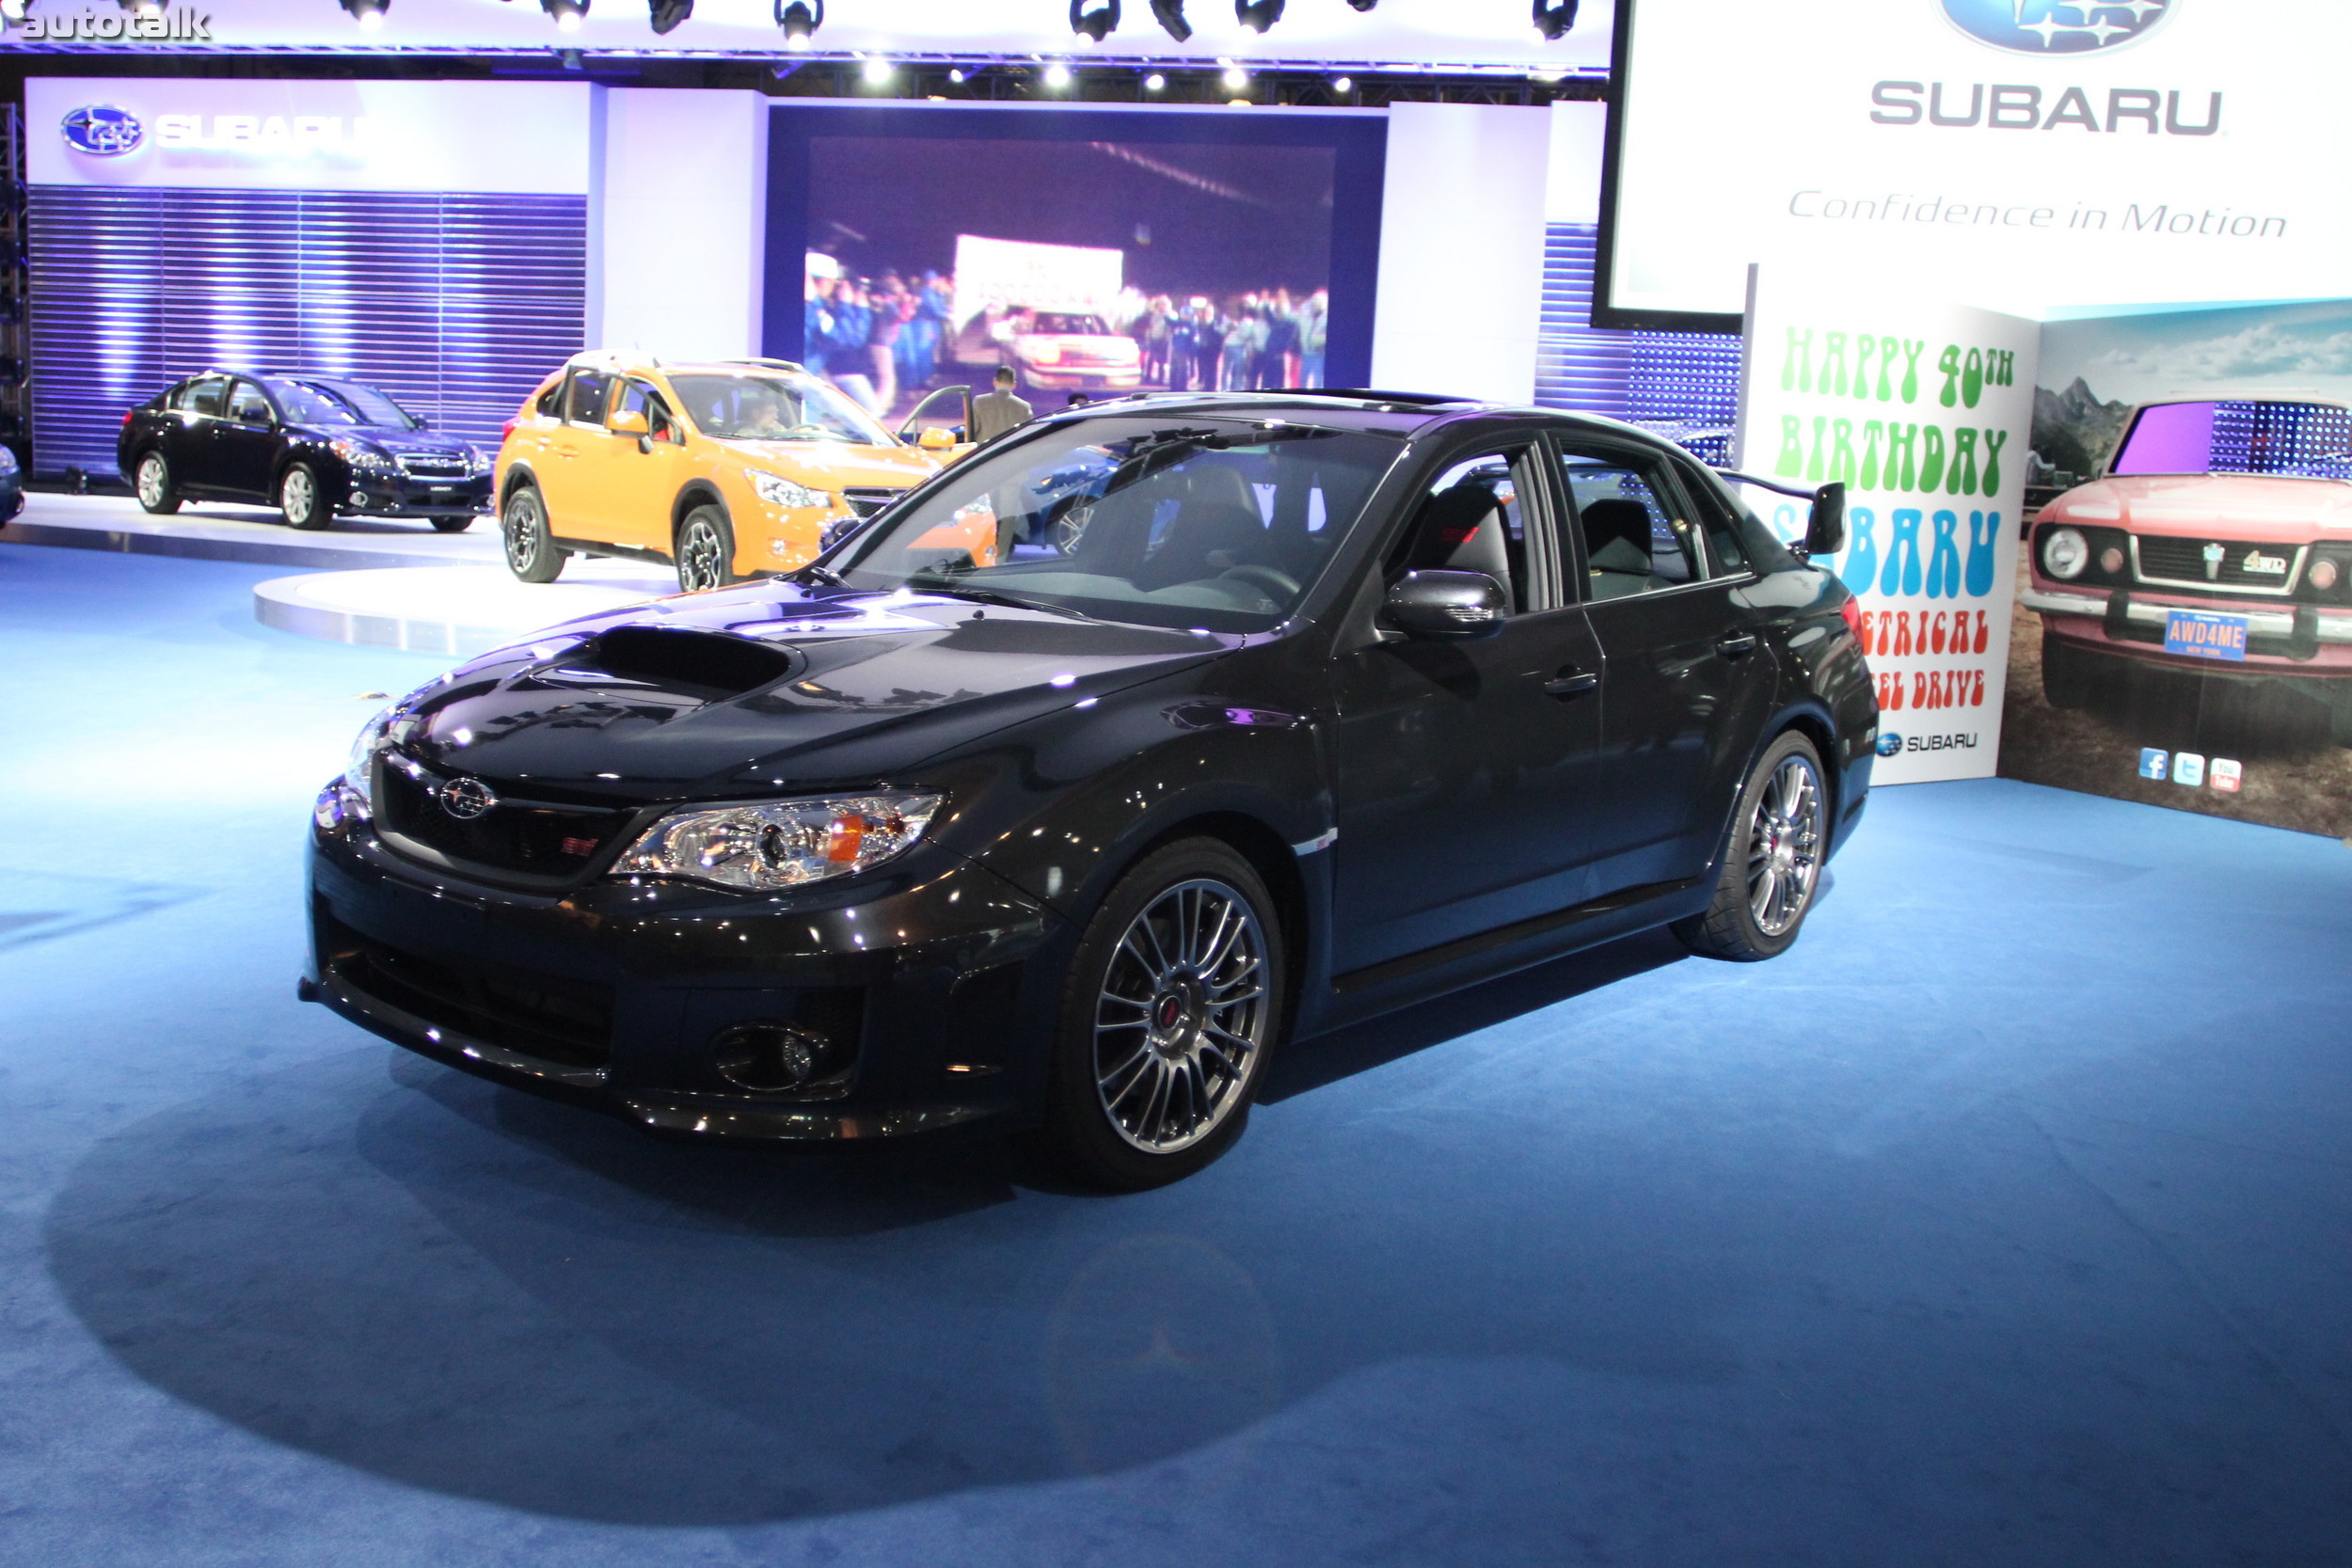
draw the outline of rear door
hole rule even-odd
[[[255,383],[241,378],[231,382],[221,417],[211,421],[211,467],[215,483],[226,492],[264,500],[274,499],[276,460],[283,444],[276,411],[265,392]]]
[[[224,376],[201,376],[183,385],[174,395],[163,432],[164,451],[178,486],[187,491],[217,491],[223,483],[217,476],[216,452],[213,445],[213,432],[228,397],[229,378]]]
[[[1590,623],[1607,662],[1600,705],[1601,741],[1593,808],[1596,895],[1703,877],[1773,699],[1778,673],[1762,628],[1769,615],[1753,603],[1756,578],[1743,563],[1711,558],[1700,520],[1666,453],[1638,444],[1560,434],[1553,444],[1574,526],[1567,541],[1579,559]]]
[[[533,463],[552,534],[598,542],[617,542],[611,519],[612,509],[608,491],[612,438],[605,425],[616,376],[606,371],[582,367],[571,371],[560,391],[555,417],[541,423]]]

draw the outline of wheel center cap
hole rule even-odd
[[[1181,998],[1171,992],[1163,996],[1155,1007],[1153,1017],[1154,1026],[1163,1033],[1173,1032],[1183,1021],[1184,1008]]]
[[[1792,867],[1795,858],[1793,845],[1784,841],[1775,843],[1771,853],[1771,858],[1776,869],[1785,872]]]

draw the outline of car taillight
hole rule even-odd
[[[122,426],[127,429],[140,410],[134,408],[125,412],[122,418]]]
[[[1865,641],[1864,613],[1857,598],[1851,596],[1840,606],[1841,617],[1858,641]]]
[[[519,420],[519,416],[508,417],[502,423],[501,430],[501,442],[511,437]]]

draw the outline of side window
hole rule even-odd
[[[605,422],[607,405],[611,393],[612,378],[605,372],[582,370],[574,372],[570,377],[567,418],[573,422],[601,425]]]
[[[1587,597],[1599,600],[1673,589],[1705,576],[1694,555],[1694,534],[1690,523],[1679,515],[1677,493],[1665,478],[1662,459],[1645,455],[1567,450],[1561,454],[1565,485],[1571,498],[1588,572]]]
[[[222,377],[203,377],[185,384],[173,399],[172,407],[176,410],[197,415],[218,416],[221,411],[228,381]]]
[[[226,407],[227,418],[246,424],[263,425],[271,423],[273,419],[270,404],[259,388],[248,382],[237,381],[230,391]]]
[[[1713,484],[1701,476],[1685,470],[1678,475],[1681,490],[1688,497],[1706,539],[1716,575],[1736,575],[1754,566],[1740,533],[1740,519]]]
[[[534,412],[541,417],[560,419],[562,404],[566,384],[564,378],[559,376],[556,380],[539,393],[534,403]]]
[[[1417,569],[1485,572],[1503,585],[1515,613],[1527,611],[1541,602],[1535,592],[1527,546],[1526,513],[1520,478],[1529,453],[1523,449],[1487,454],[1454,464],[1438,477],[1420,500],[1401,546],[1391,562],[1391,577]]]
[[[665,400],[660,392],[645,383],[631,380],[623,383],[613,401],[613,413],[637,412],[645,415],[650,434],[655,439],[678,444],[683,444],[683,435]]]

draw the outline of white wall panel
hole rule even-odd
[[[603,103],[604,177],[598,214],[600,277],[591,295],[600,302],[600,321],[590,334],[596,347],[644,349],[660,356],[735,357],[758,354],[763,277],[767,166],[768,100],[754,92],[654,89],[610,89]]]

